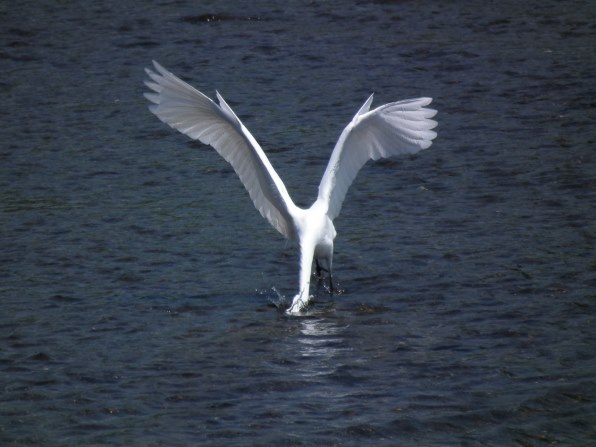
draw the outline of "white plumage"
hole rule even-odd
[[[369,159],[375,160],[408,153],[412,154],[429,147],[437,134],[432,130],[437,124],[432,118],[437,112],[424,107],[431,103],[431,98],[412,99],[386,104],[371,111],[372,94],[340,135],[320,184],[317,200],[308,210],[296,206],[260,146],[218,92],[218,104],[171,73],[154,61],[155,70],[145,69],[150,79],[146,84],[153,92],[144,94],[153,104],[149,108],[159,119],[193,139],[212,146],[233,167],[249,194],[257,210],[286,238],[297,240],[300,248],[300,265],[299,288],[287,313],[294,314],[301,312],[308,304],[312,261],[325,261],[330,280],[330,289],[333,290],[332,269],[333,241],[336,235],[333,221],[338,215],[348,189],[358,172]]]

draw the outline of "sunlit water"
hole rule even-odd
[[[0,445],[68,446],[317,445],[394,446],[467,445],[589,445],[596,437],[595,205],[594,2],[449,2],[254,2],[250,8],[229,2],[102,2],[82,8],[74,4],[29,2],[0,6],[5,26],[1,28],[0,227]],[[336,225],[335,277],[340,294],[330,297],[322,284],[314,285],[315,304],[305,318],[285,318],[273,304],[296,293],[297,262],[294,250],[258,214],[232,171],[214,152],[169,129],[148,112],[142,93],[143,70],[154,58],[210,95],[217,87],[264,148],[298,204],[310,204],[336,138],[366,97],[375,91],[377,104],[417,96],[433,96],[440,124],[434,146],[416,156],[366,165],[351,189]]]

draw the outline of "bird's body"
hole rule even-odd
[[[430,146],[437,133],[431,130],[437,125],[432,119],[436,111],[424,107],[432,101],[428,97],[389,103],[370,111],[373,95],[369,97],[340,136],[319,186],[318,198],[309,209],[303,209],[296,206],[260,146],[218,92],[219,105],[154,62],[156,72],[150,69],[145,70],[152,81],[145,83],[154,92],[144,94],[153,104],[149,109],[163,121],[183,133],[213,147],[233,167],[260,213],[286,238],[297,240],[300,252],[299,288],[287,313],[295,315],[308,305],[312,262],[323,262],[330,279],[330,290],[333,290],[332,273],[333,242],[336,235],[333,221],[339,213],[347,191],[360,168],[370,159],[374,160],[405,153],[415,153]]]

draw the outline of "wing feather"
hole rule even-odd
[[[192,138],[213,147],[226,161],[230,163],[248,192],[256,208],[280,233],[289,238],[294,237],[293,212],[295,206],[281,180],[271,165],[263,150],[225,101],[221,95],[217,93],[218,104],[171,73],[154,61],[155,72],[149,68],[145,70],[151,80],[144,82],[152,92],[145,93],[145,97],[152,103],[149,108],[160,120]]]
[[[318,199],[327,205],[327,214],[332,220],[340,213],[341,207],[348,189],[358,172],[369,159],[375,160],[402,154],[412,154],[429,147],[437,134],[432,130],[438,123],[431,119],[436,113],[434,109],[423,108],[432,102],[432,98],[422,98],[405,100],[384,105],[370,111],[373,95],[371,95],[340,135],[320,184]]]

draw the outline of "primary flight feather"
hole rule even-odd
[[[162,121],[192,138],[213,147],[234,169],[261,215],[267,219],[274,228],[287,238],[297,240],[300,251],[299,289],[286,313],[299,314],[308,304],[312,264],[314,259],[319,270],[319,261],[324,261],[330,280],[330,289],[333,290],[332,271],[333,241],[336,235],[333,221],[338,215],[348,189],[358,172],[369,159],[375,160],[408,153],[412,154],[429,147],[437,134],[432,130],[437,124],[432,118],[437,112],[424,107],[431,103],[431,98],[412,99],[385,104],[371,111],[372,94],[340,135],[320,184],[317,200],[309,209],[302,209],[294,204],[282,181],[273,168],[261,147],[218,92],[216,94],[219,104],[177,77],[154,61],[154,70],[147,68],[146,72],[150,79],[146,84],[153,92],[144,95],[152,104],[149,109]]]

